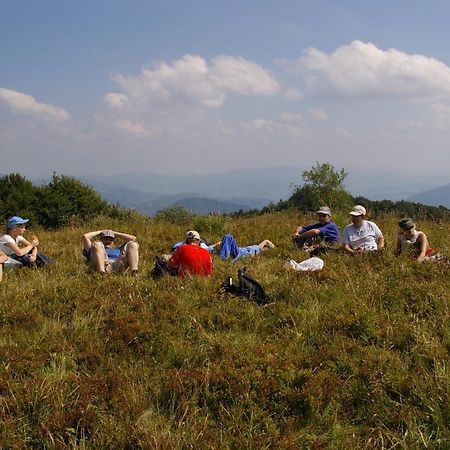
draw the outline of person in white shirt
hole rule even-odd
[[[360,205],[356,205],[350,212],[352,223],[345,227],[343,233],[343,247],[346,252],[353,254],[355,254],[380,250],[384,248],[384,238],[382,233],[378,226],[373,222],[365,220],[367,213],[365,208]]]
[[[6,223],[6,233],[0,237],[0,252],[3,252],[8,258],[5,262],[6,265],[11,266],[15,265],[20,267],[23,263],[22,259],[26,257],[30,265],[35,264],[38,251],[39,240],[34,238],[29,241],[23,236],[26,230],[26,224],[30,219],[24,219],[18,216],[11,216]]]
[[[6,262],[8,258],[6,254],[0,251],[0,282],[2,281],[3,273],[3,266],[5,262]]]

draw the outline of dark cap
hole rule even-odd
[[[398,225],[401,229],[406,230],[413,228],[415,225],[413,219],[409,218],[403,218],[405,219],[401,219],[398,223]]]

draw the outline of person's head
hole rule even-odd
[[[6,225],[6,230],[7,234],[21,235],[25,232],[26,228],[26,223],[30,220],[28,219],[24,219],[18,216],[12,216],[7,220]]]
[[[365,208],[361,205],[355,205],[351,211],[349,213],[351,217],[352,223],[356,226],[360,226],[362,223],[367,213]]]
[[[331,214],[332,216],[331,209],[327,206],[322,206],[316,211],[318,219],[318,220],[320,224],[325,224],[331,221]]]
[[[100,233],[100,239],[102,243],[103,243],[105,247],[111,247],[115,239],[115,233],[111,230],[105,230]]]
[[[201,238],[198,232],[194,230],[191,230],[186,233],[186,241],[185,239],[186,244],[190,244],[199,245],[201,240]]]
[[[398,223],[399,229],[402,234],[406,236],[408,236],[412,235],[415,229],[415,224],[412,218],[405,218],[401,219]]]

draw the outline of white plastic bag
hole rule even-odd
[[[293,260],[289,260],[288,264],[289,268],[291,268],[297,271],[318,271],[323,269],[324,265],[324,261],[321,259],[317,257],[313,257],[298,263]]]

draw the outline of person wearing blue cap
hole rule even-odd
[[[39,239],[34,238],[29,241],[23,236],[26,230],[26,225],[29,221],[29,219],[24,219],[18,216],[11,216],[6,223],[6,232],[0,239],[0,252],[3,252],[8,258],[5,262],[6,265],[11,267],[25,265],[35,265],[38,252]]]

